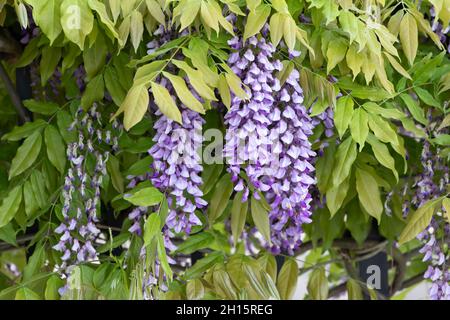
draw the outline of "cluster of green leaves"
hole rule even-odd
[[[247,38],[259,34],[265,25],[269,25],[270,41],[280,49],[275,53],[285,66],[278,76],[282,84],[294,68],[299,70],[306,103],[314,117],[330,107],[334,110],[335,134],[325,139],[323,123],[318,125],[311,140],[316,150],[328,144],[316,165],[317,186],[321,197],[326,197],[326,206],[315,210],[312,223],[304,226],[308,241],[320,246],[307,255],[304,267],[312,270],[307,288],[310,299],[327,299],[330,283],[338,283],[346,273],[332,243],[349,234],[359,244],[364,243],[376,220],[380,234],[391,241],[399,240],[405,252],[417,245],[412,239],[428,225],[433,215],[450,219],[449,195],[432,200],[405,219],[402,214],[402,187],[420,172],[421,141],[425,139],[447,159],[450,155],[450,136],[442,132],[450,126],[448,103],[450,96],[450,61],[426,17],[432,5],[437,20],[447,26],[449,18],[449,0],[431,0],[420,5],[413,1],[285,0],[262,1],[258,0],[49,0],[1,0],[0,5],[0,24],[7,26],[15,21],[24,27],[29,26],[27,6],[41,32],[28,43],[18,61],[7,67],[10,74],[18,67],[39,66],[40,85],[45,88],[57,68],[61,73],[61,92],[51,100],[44,96],[23,103],[33,116],[30,122],[12,128],[17,115],[4,89],[0,88],[0,135],[0,239],[18,249],[0,254],[0,298],[19,299],[57,299],[62,280],[52,272],[61,257],[51,248],[57,241],[52,232],[60,220],[61,192],[67,167],[65,147],[78,138],[68,129],[79,104],[87,111],[94,102],[99,103],[103,118],[108,120],[123,114],[124,131],[119,140],[120,152],[109,158],[102,188],[102,215],[111,213],[119,221],[134,207],[149,207],[155,210],[145,217],[142,238],[128,232],[132,222],[126,218],[120,226],[104,231],[105,243],[98,247],[100,263],[78,265],[70,274],[65,299],[143,299],[142,285],[145,277],[160,267],[159,282],[169,284],[167,293],[156,285],[147,293],[158,298],[217,299],[292,299],[298,276],[297,260],[286,259],[278,273],[274,257],[263,252],[254,258],[247,256],[242,234],[254,227],[270,242],[269,205],[263,200],[242,202],[242,193],[236,193],[223,165],[204,165],[202,190],[209,205],[206,214],[196,212],[203,225],[194,227],[189,237],[178,235],[176,251],[166,253],[162,230],[168,213],[167,200],[147,179],[128,189],[125,177],[146,176],[153,160],[145,154],[152,144],[154,115],[148,112],[149,103],[154,104],[169,118],[181,123],[180,103],[204,116],[207,127],[224,131],[222,114],[210,105],[218,101],[229,108],[232,94],[246,99],[245,87],[226,63],[230,51],[226,41],[236,34]],[[166,43],[148,55],[145,44],[154,39],[154,31],[160,25],[184,35]],[[170,267],[168,255],[189,255],[200,252],[205,255],[192,266],[182,270]],[[34,252],[27,257],[16,239],[34,225],[39,226],[28,245]],[[86,72],[87,88],[81,94],[72,75],[82,65]],[[349,298],[360,299],[362,295],[359,283],[351,278],[347,283]],[[424,271],[425,265],[417,258],[408,268],[407,275],[412,276]],[[159,82],[163,77],[172,84],[177,97],[173,98]],[[18,278],[5,267],[6,262],[16,264],[22,274]],[[429,113],[442,119],[438,126],[430,127]],[[300,57],[288,58],[289,49],[301,51]],[[224,17],[231,13],[238,17],[234,25]],[[256,239],[249,238],[250,245],[259,245]],[[189,88],[195,89],[201,99],[195,97]],[[322,266],[333,260],[328,271]],[[387,193],[394,194],[386,205]]]

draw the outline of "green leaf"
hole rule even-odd
[[[188,255],[199,250],[209,247],[215,240],[214,236],[211,233],[207,232],[202,232],[194,235],[189,236],[186,240],[180,243],[175,251],[177,253]]]
[[[178,96],[182,101],[185,106],[194,111],[204,114],[205,110],[199,100],[197,100],[188,88],[185,82],[181,77],[173,75],[167,72],[163,72],[163,74],[166,78],[170,80]]]
[[[209,1],[202,1],[200,10],[201,18],[203,22],[203,24],[219,33],[219,23],[218,18],[215,14],[214,9]]]
[[[42,141],[42,137],[39,131],[35,131],[33,134],[26,138],[24,142],[18,149],[16,154],[11,163],[9,174],[9,179],[10,179],[22,173],[30,167],[34,163],[40,152]]]
[[[270,23],[270,31],[271,41],[274,46],[277,47],[279,43],[280,42],[284,32],[284,23],[285,17],[286,16],[281,13],[276,13],[271,16]]]
[[[173,275],[172,269],[170,267],[167,256],[164,241],[162,234],[156,237],[157,241],[157,247],[158,257],[161,264],[161,266],[165,274],[169,281],[169,282],[172,281]]]
[[[434,139],[431,140],[435,143],[439,145],[448,146],[450,146],[450,135],[448,134],[439,134],[441,135],[437,135]]]
[[[400,38],[402,46],[404,53],[408,60],[411,66],[412,64],[413,66],[416,55],[418,46],[418,30],[416,21],[413,16],[408,11],[403,17],[400,24]]]
[[[375,114],[383,116],[385,118],[387,118],[399,120],[406,118],[406,115],[401,111],[397,109],[393,108],[385,108],[380,106],[373,102],[367,102],[363,104],[363,108],[369,112]]]
[[[124,180],[122,175],[120,171],[120,163],[118,159],[114,156],[109,154],[109,158],[106,164],[107,168],[108,171],[111,178],[111,181],[114,188],[117,192],[122,193],[124,192]]]
[[[50,161],[61,174],[63,174],[65,170],[66,158],[65,149],[65,145],[61,136],[56,128],[52,125],[48,125],[44,132],[45,141],[47,148],[47,156]]]
[[[40,68],[41,82],[43,86],[47,83],[47,81],[53,74],[58,64],[61,57],[61,48],[57,47],[44,47],[42,50],[42,56],[40,64]]]
[[[190,268],[185,271],[184,278],[187,279],[192,279],[197,278],[200,276],[207,270],[211,267],[223,261],[224,257],[222,252],[212,252],[205,257],[199,260]]]
[[[450,198],[446,198],[444,199],[443,200],[442,205],[446,213],[447,219],[450,224]]]
[[[18,289],[15,296],[15,300],[41,300],[40,296],[37,293],[30,289],[26,287],[21,287],[23,288]]]
[[[14,141],[18,141],[31,135],[36,132],[40,132],[47,124],[47,122],[41,119],[38,119],[33,122],[28,122],[21,126],[17,127],[16,127],[8,133],[2,136],[1,140]]]
[[[119,38],[118,32],[117,32],[115,28],[114,23],[110,18],[107,11],[105,4],[97,0],[88,0],[89,7],[97,13],[100,18],[101,22],[106,26],[106,28],[111,35],[115,38]],[[111,11],[113,11],[113,1],[109,1],[109,6],[111,7]]]
[[[406,226],[403,230],[399,238],[399,244],[401,245],[413,239],[421,232],[427,228],[431,221],[433,215],[435,211],[440,205],[445,196],[436,199],[430,200],[423,205],[414,212],[409,218]]]
[[[331,217],[333,217],[341,207],[347,195],[347,194],[349,187],[349,178],[346,178],[341,184],[337,186],[334,186],[326,191],[326,200],[327,198],[326,204],[330,212]]]
[[[376,179],[368,172],[358,168],[356,168],[356,189],[358,193],[358,197],[361,204],[368,213],[375,218],[380,222],[382,211],[383,213],[383,205],[381,201],[380,193]]]
[[[208,216],[210,225],[212,225],[215,221],[217,219],[222,215],[226,208],[228,204],[231,195],[233,191],[233,184],[229,174],[225,174],[219,181],[215,187],[214,192],[210,201],[210,205],[208,211]]]
[[[161,8],[161,7],[156,0],[146,0],[146,3],[148,10],[150,13],[159,23],[160,24],[164,26],[166,24],[165,17],[165,16]]]
[[[270,14],[271,10],[270,6],[265,4],[261,4],[253,10],[251,10],[247,17],[247,20],[244,31],[244,40],[245,40],[254,35],[260,32],[260,31],[266,22]]]
[[[0,207],[0,228],[6,225],[13,219],[15,215],[18,210],[22,200],[22,186],[17,186],[11,190],[5,198],[4,198]]]
[[[196,17],[200,9],[201,3],[203,1],[197,0],[190,0],[184,2],[184,5],[180,5],[175,8],[173,13],[174,17],[176,17],[178,12],[177,13],[177,9],[180,7],[179,11],[181,15],[180,20],[181,25],[180,27],[180,31],[184,30],[187,27],[192,24],[192,23]]]
[[[369,132],[368,121],[368,116],[366,112],[361,108],[357,108],[353,113],[352,118],[350,124],[350,129],[352,138],[359,144],[359,151],[362,151]]]
[[[4,241],[5,242],[14,246],[17,246],[16,235],[16,231],[15,231],[12,223],[8,223],[8,224],[2,227],[0,227],[0,240]]]
[[[242,84],[240,79],[233,73],[229,73],[229,72],[225,74],[225,76],[226,80],[230,89],[232,90],[235,95],[242,99],[246,99],[248,98],[248,94],[243,90],[241,86]]]
[[[345,55],[347,51],[347,45],[345,40],[341,38],[336,38],[338,39],[334,39],[329,42],[326,54],[327,60],[328,61],[327,68],[327,73],[328,75],[333,68],[340,62],[345,58]]]
[[[205,293],[205,290],[201,280],[199,279],[194,279],[192,280],[187,282],[186,289],[186,295],[188,300],[198,300],[202,299]]]
[[[167,89],[161,85],[154,82],[151,82],[152,91],[155,101],[161,112],[169,118],[179,123],[183,123],[182,122],[181,114],[175,102]]]
[[[335,158],[335,164],[333,174],[333,185],[336,186],[340,185],[349,175],[353,164],[357,156],[356,143],[349,136],[344,142],[340,144],[336,153]]]
[[[409,94],[402,93],[401,95],[400,93],[400,97],[403,101],[407,107],[414,119],[423,124],[427,126],[428,122],[424,115],[424,110],[419,106],[418,102],[413,99]]]
[[[378,139],[383,142],[387,143],[391,143],[397,145],[399,144],[399,140],[397,134],[392,128],[389,123],[389,122],[376,115],[370,114],[369,115],[369,119],[368,123],[370,128]]]
[[[363,297],[362,290],[358,282],[352,279],[348,279],[347,284],[346,284],[348,296],[348,300],[363,300]]]
[[[61,19],[61,24],[65,34],[68,39],[78,45],[82,51],[84,48],[84,42],[87,35],[90,34],[93,28],[94,21],[94,17],[88,5],[87,1],[83,0],[63,0],[63,1],[60,7]]]
[[[433,106],[437,108],[441,108],[441,104],[426,90],[422,88],[418,87],[415,87],[414,90],[422,101],[426,104],[430,106]]]
[[[144,235],[143,237],[145,245],[148,246],[157,235],[160,234],[161,230],[161,220],[158,214],[156,213],[152,213],[147,219],[144,226]]]
[[[339,134],[340,138],[342,138],[346,131],[349,125],[352,118],[353,112],[353,108],[354,104],[353,99],[349,96],[345,96],[337,99],[336,109],[334,115],[334,120],[336,128]]]
[[[189,66],[186,62],[178,60],[172,60],[172,63],[176,65],[179,68],[186,72],[190,83],[198,94],[204,99],[213,101],[217,101],[213,91],[207,84],[204,79],[203,73],[198,70],[196,70]]]
[[[395,161],[394,159],[390,154],[388,147],[384,144],[378,141],[373,135],[369,135],[367,142],[368,140],[368,142],[371,146],[375,156],[379,163],[389,169],[391,169],[397,181],[398,181],[399,177],[395,167]]]
[[[251,202],[251,209],[252,217],[256,227],[261,234],[262,234],[266,241],[271,242],[270,231],[269,211],[262,205],[260,201],[252,197]]]
[[[284,263],[279,273],[277,280],[277,288],[280,295],[281,299],[286,300],[290,300],[293,296],[295,292],[297,285],[299,271],[298,273],[298,266],[296,260],[289,257]]]
[[[314,270],[311,274],[307,286],[308,292],[312,299],[317,300],[326,300],[328,296],[328,284],[325,269],[321,267]]]
[[[232,204],[231,213],[231,229],[235,245],[236,245],[244,229],[248,208],[248,201],[242,202],[243,192],[241,191],[236,194]]]
[[[59,107],[59,105],[55,103],[51,102],[38,101],[30,99],[31,100],[24,100],[23,103],[25,107],[29,110],[34,113],[37,113],[45,115],[51,115],[58,111]]]
[[[47,281],[44,296],[45,296],[45,300],[58,300],[60,299],[60,295],[58,291],[60,288],[64,286],[64,281],[57,275],[52,275]]]
[[[128,130],[142,120],[145,114],[148,109],[149,99],[149,94],[147,89],[145,85],[141,84],[142,85],[133,86],[128,93],[125,99],[119,109],[113,117],[113,118],[117,116],[123,112],[125,113],[124,120],[124,126],[126,130]]]
[[[32,0],[34,1],[27,0],[33,6],[32,15],[33,13],[33,18],[36,24],[50,40],[50,45],[52,45],[54,41],[62,31],[60,20],[60,10],[61,0],[50,0],[46,1]]]
[[[104,36],[100,32],[96,38],[92,46],[86,48],[83,52],[83,57],[84,65],[87,75],[88,79],[93,79],[102,69],[105,64],[108,52],[108,48],[106,44]]]
[[[86,110],[90,109],[94,102],[99,101],[101,101],[104,97],[104,82],[103,75],[99,74],[88,82],[86,89],[81,100],[81,104],[84,110]]]
[[[133,10],[131,14],[131,22],[130,29],[131,41],[136,52],[141,42],[143,35],[144,29],[143,18],[141,13],[137,10]]]
[[[125,89],[121,86],[118,73],[115,68],[111,67],[113,66],[108,66],[105,70],[104,76],[104,80],[106,88],[110,95],[116,105],[120,106],[125,98],[126,94],[126,93]]]
[[[146,207],[155,205],[159,204],[163,200],[164,196],[159,190],[153,187],[148,187],[146,188],[140,189],[140,190],[130,195],[125,195],[124,199],[136,206],[141,206]]]
[[[28,262],[23,271],[23,281],[26,281],[30,279],[39,272],[42,266],[44,265],[45,261],[45,250],[44,245],[40,244],[35,248],[33,253],[29,259],[28,258]]]

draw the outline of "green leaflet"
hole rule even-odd
[[[223,213],[228,204],[231,195],[233,191],[233,184],[229,174],[225,174],[219,181],[216,185],[213,195],[210,201],[210,205],[208,211],[208,216],[210,225],[212,225]]]
[[[188,300],[198,300],[202,299],[205,293],[205,289],[200,279],[194,279],[192,280],[187,282],[186,289],[186,295]]]
[[[270,14],[271,9],[269,5],[261,4],[253,10],[252,9],[247,17],[247,22],[245,26],[244,33],[244,37],[243,35],[244,40],[258,33],[266,22]]]
[[[358,193],[358,197],[361,204],[368,213],[375,218],[380,222],[383,209],[383,205],[381,201],[380,193],[376,179],[368,172],[358,168],[356,168],[356,188]]]
[[[24,138],[26,138],[36,132],[40,132],[47,124],[47,122],[41,119],[38,119],[33,122],[28,122],[21,126],[17,127],[16,127],[8,133],[2,136],[1,140],[14,141],[18,141]]]
[[[163,199],[164,197],[162,193],[157,189],[153,187],[148,187],[139,190],[136,192],[130,195],[126,195],[125,194],[124,199],[136,206],[140,206],[147,207],[159,204]]]
[[[297,286],[298,276],[298,267],[297,263],[295,259],[287,259],[284,263],[277,278],[277,288],[280,295],[281,299],[286,300],[290,300],[294,293]]]
[[[78,45],[81,50],[83,50],[86,36],[90,34],[93,28],[94,22],[94,17],[88,5],[87,1],[83,0],[63,0],[63,1],[60,7],[61,18],[61,22],[62,28],[67,38],[71,41]]]
[[[347,177],[350,173],[354,161],[355,161],[357,154],[356,144],[350,136],[345,141],[341,143],[335,155],[335,164],[333,174],[333,186],[339,186]]]
[[[45,142],[47,149],[47,156],[50,161],[61,174],[63,174],[65,170],[66,157],[65,150],[65,145],[61,136],[56,128],[52,125],[48,125],[44,132]]]
[[[58,111],[59,107],[59,105],[57,104],[52,102],[48,102],[38,101],[30,99],[31,100],[27,100],[23,101],[24,106],[29,110],[34,113],[37,113],[45,115],[51,115]],[[41,119],[36,120],[39,122],[40,120]]]
[[[261,233],[269,244],[271,240],[270,233],[269,211],[262,205],[260,201],[252,197],[251,202],[251,209],[252,217],[256,227]]]
[[[14,217],[14,216],[18,210],[22,200],[22,186],[17,186],[8,193],[8,194],[3,200],[0,207],[0,228],[4,226],[10,222]]]
[[[204,114],[205,111],[201,103],[194,96],[188,88],[185,82],[181,77],[173,75],[167,72],[163,72],[163,74],[172,84],[178,96],[182,98],[183,103],[189,108],[194,111]]]
[[[346,131],[352,119],[354,102],[350,96],[345,96],[338,99],[336,105],[336,109],[334,113],[334,122],[339,134],[340,138],[342,138]]]
[[[410,95],[403,93],[399,95],[401,96],[400,97],[403,101],[414,118],[416,120],[422,124],[427,125],[429,121],[425,118],[424,114],[424,110],[419,106],[418,102],[413,99]]]
[[[242,202],[243,191],[237,193],[233,201],[231,212],[231,228],[235,246],[240,237],[244,228],[247,215],[248,207],[248,202]]]
[[[154,213],[150,214],[145,223],[144,228],[144,235],[143,237],[145,245],[148,246],[157,235],[160,234],[161,230],[161,220],[158,214],[157,213]]]
[[[315,269],[311,274],[307,286],[308,292],[312,299],[317,300],[326,300],[328,296],[328,283],[324,268],[322,267]]]
[[[350,130],[352,138],[359,144],[359,151],[362,151],[366,139],[369,132],[368,123],[368,116],[366,112],[361,108],[357,108],[353,113],[352,118],[350,124]]]
[[[395,167],[395,162],[394,158],[390,155],[389,151],[386,145],[378,141],[373,135],[369,135],[367,140],[368,142],[371,146],[375,156],[381,165],[382,165],[392,170],[393,173],[397,181],[399,180],[398,174]]]
[[[34,162],[38,156],[41,148],[42,141],[42,137],[40,132],[36,131],[33,134],[26,138],[22,145],[18,149],[16,155],[11,163],[11,167],[9,173],[9,179],[10,179],[22,173],[30,167]]]
[[[428,226],[436,209],[439,208],[440,205],[445,196],[439,198],[428,201],[413,213],[408,220],[407,224],[403,230],[399,238],[399,244],[403,244],[413,239]]]

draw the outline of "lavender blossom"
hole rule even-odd
[[[263,38],[252,37],[245,42],[236,37],[228,42],[235,51],[230,56],[228,62],[233,70],[248,87],[249,100],[243,100],[234,95],[230,109],[225,118],[227,129],[224,153],[228,161],[228,169],[235,184],[234,191],[244,191],[243,201],[247,201],[250,189],[255,189],[262,192],[272,209],[269,214],[271,225],[271,249],[275,254],[284,251],[290,254],[300,245],[302,233],[301,224],[311,222],[310,203],[312,199],[309,188],[316,182],[312,175],[314,168],[311,164],[311,159],[315,155],[307,138],[312,134],[313,124],[303,103],[303,92],[299,85],[299,73],[294,69],[282,87],[274,73],[282,69],[282,63],[272,57],[276,49]],[[252,196],[259,199],[259,194],[255,191]],[[244,177],[249,178],[246,184]]]

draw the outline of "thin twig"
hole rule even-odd
[[[16,90],[2,63],[0,61],[0,77],[3,81],[6,89],[17,112],[21,121],[21,123],[24,123],[30,121],[30,119],[28,115]]]

